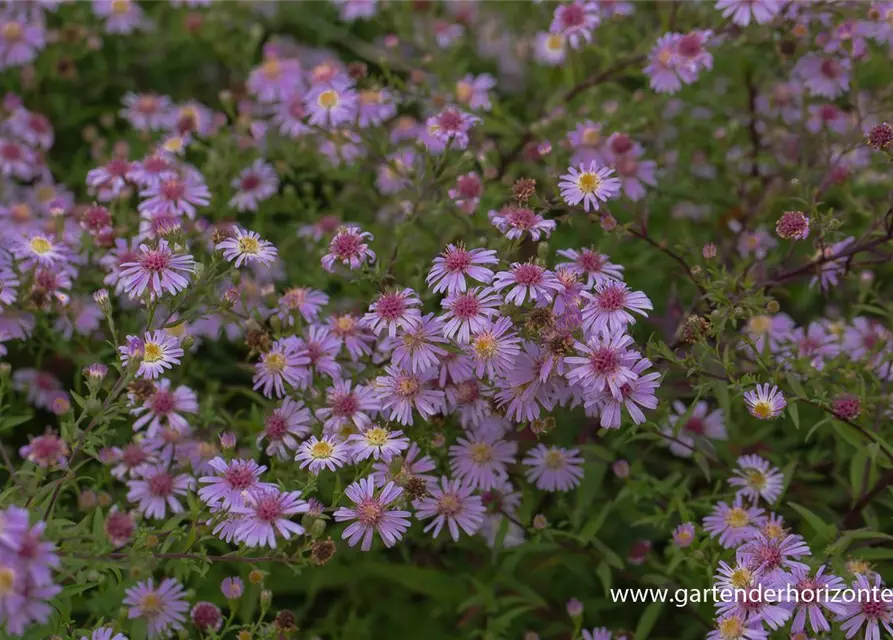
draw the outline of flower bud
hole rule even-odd
[[[227,431],[220,435],[220,442],[222,449],[227,450],[233,449],[236,445],[237,440],[235,435],[232,431]]]
[[[315,565],[320,566],[325,564],[333,557],[336,552],[337,548],[331,537],[330,537],[325,540],[318,540],[314,541],[311,547],[311,560]]]
[[[224,596],[229,600],[238,600],[244,594],[244,585],[242,581],[239,577],[228,577],[221,582],[220,589]]]
[[[583,613],[584,608],[583,604],[579,600],[575,598],[571,598],[566,604],[567,614],[572,618],[579,618]]]
[[[264,572],[259,570],[255,569],[249,573],[248,579],[251,584],[260,584],[264,579]]]
[[[543,514],[536,514],[533,519],[532,524],[533,528],[539,530],[544,529],[548,527],[548,522],[546,518]]]
[[[619,459],[612,464],[612,469],[614,473],[617,478],[624,479],[628,477],[629,473],[629,463],[624,459]]]

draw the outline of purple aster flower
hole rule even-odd
[[[311,414],[302,401],[296,401],[290,398],[285,398],[280,406],[275,409],[265,418],[264,429],[257,439],[257,447],[261,446],[262,442],[266,441],[265,454],[283,459],[290,457],[288,450],[296,450],[299,445],[298,441],[309,435]]]
[[[11,130],[22,140],[27,144],[37,149],[48,150],[53,146],[54,135],[51,122],[43,115],[20,107],[14,111],[7,123]]]
[[[279,57],[273,53],[267,50],[264,62],[250,72],[246,85],[248,92],[256,97],[259,102],[266,103],[272,103],[284,101],[303,92],[305,88],[304,78],[300,63],[297,59]]]
[[[35,407],[51,411],[53,403],[58,397],[68,397],[63,390],[61,381],[51,373],[31,368],[17,369],[13,374],[13,388],[19,391],[27,390],[27,401]]]
[[[543,236],[549,237],[557,226],[555,221],[546,219],[529,208],[510,205],[497,211],[492,210],[488,213],[488,217],[495,227],[509,239],[521,239],[527,234],[532,240],[537,241]]]
[[[748,26],[752,20],[757,24],[765,24],[772,21],[781,10],[784,4],[783,0],[717,0],[715,7],[722,12],[724,17],[729,18],[736,24],[743,27]]]
[[[289,326],[294,325],[298,312],[306,322],[312,322],[317,319],[320,309],[329,302],[329,295],[314,289],[302,287],[295,287],[285,291],[279,301],[279,318]]]
[[[165,239],[159,239],[156,248],[151,248],[145,244],[141,244],[138,251],[133,257],[133,261],[120,263],[120,279],[123,283],[123,291],[129,294],[131,298],[138,298],[148,289],[151,298],[158,296],[165,291],[174,296],[188,286],[189,280],[186,274],[195,273],[195,261],[191,255],[173,252]]]
[[[342,538],[347,539],[350,546],[355,546],[362,540],[361,549],[366,552],[371,549],[373,534],[377,532],[387,547],[391,547],[399,540],[410,526],[410,512],[406,511],[389,509],[389,505],[402,495],[403,489],[389,481],[376,496],[375,484],[371,476],[353,483],[346,488],[345,493],[354,504],[353,508],[341,507],[334,513],[335,522],[354,521],[343,531]]]
[[[430,388],[429,385],[434,377],[434,371],[415,373],[392,365],[385,368],[386,375],[377,377],[375,383],[377,397],[381,404],[382,413],[388,412],[388,419],[395,420],[404,425],[413,425],[413,408],[426,420],[444,409],[445,395],[443,391]]]
[[[594,628],[590,631],[585,629],[582,632],[583,640],[612,640],[612,632],[604,627],[599,628]]]
[[[268,199],[278,191],[279,181],[276,171],[272,166],[261,159],[257,159],[236,178],[231,183],[236,192],[229,202],[230,206],[241,212],[248,211],[256,211],[260,202]]]
[[[631,351],[626,348],[633,343],[632,338],[623,332],[613,332],[615,333],[592,336],[586,344],[575,342],[575,348],[584,357],[576,356],[565,357],[565,362],[573,368],[565,375],[572,384],[580,383],[595,392],[609,391],[616,400],[622,399],[621,387],[638,377],[631,368],[640,358],[637,352]]]
[[[71,255],[69,247],[62,242],[42,233],[27,233],[12,242],[11,250],[23,271],[32,269],[38,266],[51,267],[55,270],[66,267]]]
[[[572,167],[568,167],[568,173],[561,176],[559,184],[561,195],[565,203],[571,206],[576,206],[582,202],[584,211],[589,212],[590,208],[597,211],[599,207],[599,201],[604,202],[616,196],[619,192],[621,184],[617,178],[611,177],[615,170],[605,167],[601,167],[594,161],[589,164],[588,168],[583,164],[579,165],[579,169]]]
[[[371,19],[376,15],[378,8],[378,0],[333,0],[339,7],[339,16],[342,21],[349,22],[353,22],[359,19]]]
[[[8,13],[0,18],[0,69],[20,66],[30,63],[36,58],[37,52],[45,48],[45,29],[42,21],[24,20]]]
[[[252,460],[236,459],[228,462],[217,455],[208,464],[217,473],[212,476],[204,476],[199,478],[199,483],[206,485],[199,489],[198,495],[209,507],[229,509],[236,505],[240,506],[244,504],[244,496],[249,492],[260,489],[277,489],[274,484],[260,482],[260,477],[267,467]]]
[[[468,250],[462,245],[449,244],[441,255],[434,259],[432,268],[427,276],[426,281],[434,293],[446,292],[448,294],[467,291],[466,276],[480,283],[487,284],[493,279],[493,270],[480,265],[498,264],[498,259],[495,250],[483,249]]]
[[[567,134],[567,141],[574,151],[570,164],[574,166],[587,165],[592,162],[602,165],[606,165],[604,148],[605,140],[602,134],[602,125],[591,120],[587,120],[576,125],[574,129]]]
[[[302,535],[305,530],[301,525],[291,521],[289,517],[299,513],[306,513],[309,509],[309,504],[300,498],[301,491],[281,492],[274,487],[258,489],[245,494],[243,505],[233,505],[232,513],[237,516],[234,526],[233,539],[251,548],[258,547],[267,547],[275,549],[277,545],[277,534],[286,540],[291,539],[292,535]]]
[[[584,44],[592,42],[592,32],[599,24],[600,20],[598,6],[595,2],[585,2],[581,0],[576,0],[567,4],[559,5],[555,9],[549,32],[563,35],[567,40],[572,48],[578,49],[582,48]]]
[[[765,511],[754,506],[745,507],[740,496],[736,496],[731,508],[726,502],[719,502],[710,515],[704,518],[703,525],[704,529],[713,538],[718,536],[720,544],[725,548],[733,548],[757,537],[760,533],[759,529],[766,520]]]
[[[358,109],[358,97],[354,87],[354,83],[346,76],[339,74],[326,81],[314,83],[304,98],[304,106],[310,114],[309,120],[310,124],[327,128],[334,128],[352,121],[357,117]]]
[[[39,163],[39,157],[29,146],[15,140],[0,138],[0,176],[28,181],[35,177],[38,171]]]
[[[234,263],[237,268],[241,266],[243,262],[246,264],[256,262],[268,267],[278,258],[278,252],[273,243],[263,239],[255,231],[247,231],[235,226],[233,236],[227,238],[216,245],[215,249],[223,251],[223,255],[226,260]]]
[[[175,475],[163,465],[145,465],[137,470],[137,478],[127,481],[128,489],[127,500],[138,503],[137,509],[148,518],[157,519],[162,519],[166,517],[168,508],[175,514],[183,512],[183,508],[176,496],[185,496],[194,484],[193,478],[186,474]]]
[[[538,444],[528,454],[521,462],[529,468],[524,472],[528,481],[534,483],[538,489],[552,492],[559,491],[569,491],[579,485],[583,475],[582,464],[584,460],[579,454],[579,450]]]
[[[485,73],[478,76],[471,74],[467,74],[456,83],[456,102],[474,110],[481,109],[489,112],[492,106],[490,100],[488,92],[496,86],[496,80],[490,75]]]
[[[645,373],[652,365],[651,361],[643,357],[630,368],[631,372],[638,377],[620,386],[621,400],[608,393],[603,393],[601,400],[597,400],[601,413],[600,426],[604,428],[619,428],[621,421],[621,408],[625,408],[635,424],[642,424],[645,420],[645,416],[640,408],[653,409],[657,408],[658,402],[655,392],[659,385],[660,374],[656,372]],[[586,407],[590,405],[592,401],[586,400]]]
[[[475,287],[463,292],[452,293],[440,303],[447,312],[440,318],[444,321],[443,330],[443,336],[450,340],[454,339],[460,345],[468,344],[472,335],[485,330],[489,327],[493,318],[499,314],[498,308],[502,303],[501,297],[490,288]]]
[[[100,201],[107,202],[119,198],[129,190],[127,176],[132,170],[133,164],[125,158],[114,158],[103,166],[92,169],[87,174],[86,183],[92,192],[96,192]]]
[[[357,123],[360,128],[378,126],[394,117],[397,111],[394,97],[387,89],[366,89],[359,92],[358,97],[358,114]]]
[[[778,313],[771,316],[765,315],[756,315],[749,318],[745,330],[746,334],[753,340],[755,349],[761,353],[765,353],[767,345],[769,351],[775,353],[779,352],[784,341],[789,338],[796,325],[791,317],[783,313]]]
[[[380,193],[384,195],[394,194],[407,188],[412,184],[411,179],[419,164],[417,153],[411,149],[403,149],[388,155],[385,162],[378,167],[376,186]]]
[[[865,626],[864,637],[868,640],[879,640],[881,636],[881,626],[889,634],[893,635],[893,603],[889,602],[889,591],[884,588],[880,574],[875,573],[873,579],[861,574],[857,575],[852,586],[858,596],[855,602],[843,603],[844,612],[837,616],[836,621],[841,623],[841,631],[845,633],[847,638],[855,636],[859,629]]]
[[[838,617],[845,614],[846,606],[828,596],[836,590],[846,588],[843,579],[835,575],[825,573],[826,566],[822,564],[812,576],[809,570],[796,567],[791,568],[789,572],[780,572],[781,585],[788,586],[798,594],[793,604],[794,614],[791,626],[792,634],[805,632],[807,618],[813,631],[817,633],[828,632],[832,629],[823,612],[827,611]]]
[[[285,395],[285,384],[298,389],[307,388],[309,372],[306,366],[310,361],[309,357],[299,354],[295,348],[284,341],[280,340],[274,343],[269,351],[261,355],[259,362],[255,365],[254,389],[262,388],[263,394],[267,397],[272,397],[274,391],[277,398]]]
[[[124,107],[119,114],[133,127],[141,131],[157,131],[164,128],[172,103],[169,97],[150,93],[142,94],[136,94],[132,92],[127,92],[122,99]]]
[[[361,320],[361,324],[369,329],[377,336],[386,328],[390,337],[395,337],[398,328],[408,330],[416,327],[421,321],[421,311],[417,308],[422,303],[413,289],[406,288],[401,291],[390,292],[381,294],[370,306],[369,311]]]
[[[132,0],[93,0],[92,8],[95,15],[105,19],[105,29],[107,33],[125,35],[133,33],[137,29],[147,28],[151,25],[146,18],[140,6]]]
[[[503,440],[499,434],[492,432],[466,432],[466,437],[457,438],[457,444],[450,446],[449,453],[451,470],[458,479],[469,482],[474,489],[486,490],[500,486],[508,477],[506,466],[516,462],[517,443]]]
[[[740,234],[738,240],[737,247],[739,254],[743,257],[753,255],[759,260],[765,258],[769,251],[779,244],[765,227],[759,227],[754,230],[743,230]]]
[[[473,126],[482,121],[477,117],[451,106],[447,106],[439,114],[429,117],[426,122],[426,130],[427,136],[423,136],[423,142],[431,153],[441,153],[449,144],[450,148],[462,150],[468,146],[469,140],[468,132]]]
[[[198,206],[207,206],[210,202],[211,194],[201,175],[195,170],[187,171],[184,175],[164,180],[155,185],[150,185],[140,192],[140,197],[145,199],[137,205],[139,212],[145,216],[157,213],[169,213],[177,215],[184,215],[193,220]]]
[[[826,291],[838,284],[840,278],[846,273],[849,259],[845,254],[847,249],[854,241],[854,237],[849,237],[826,248],[816,257],[819,262],[817,269],[818,273],[810,280],[810,287],[819,284],[821,291]]]
[[[179,358],[185,354],[176,337],[169,334],[164,330],[157,330],[144,333],[144,338],[140,340],[134,336],[127,336],[128,344],[118,348],[122,365],[127,366],[133,357],[138,357],[140,361],[136,376],[149,379],[156,379],[167,369],[171,369],[173,365],[182,363]]]
[[[810,52],[803,56],[797,63],[792,71],[792,75],[802,81],[811,95],[831,99],[836,98],[849,90],[850,82],[851,62],[849,58],[842,58]]]
[[[551,302],[555,293],[560,292],[562,288],[554,274],[545,268],[532,263],[513,263],[508,271],[497,273],[494,277],[492,285],[496,291],[501,291],[506,288],[512,287],[505,298],[505,302],[521,306],[529,296],[531,301],[541,305]]]
[[[127,636],[121,633],[116,633],[112,627],[105,626],[95,629],[89,637],[85,636],[81,636],[81,640],[128,640]]]
[[[760,497],[764,499],[770,504],[775,503],[783,490],[784,476],[778,468],[771,466],[769,462],[757,455],[746,455],[738,458],[737,467],[733,473],[733,477],[729,479],[729,485],[740,487],[736,495],[751,500],[755,505]]]
[[[461,211],[469,215],[473,214],[480,202],[480,197],[483,191],[483,186],[480,178],[476,172],[470,172],[458,177],[454,186],[449,189],[448,194]]]
[[[126,590],[126,596],[123,603],[129,606],[128,619],[145,618],[148,624],[148,631],[151,638],[164,637],[168,635],[170,631],[183,629],[183,623],[185,619],[185,613],[190,608],[185,598],[185,591],[180,582],[175,579],[169,578],[162,581],[156,590],[154,582],[151,578]]]
[[[695,528],[694,524],[690,522],[686,522],[681,524],[675,528],[672,535],[674,543],[680,548],[686,548],[691,545],[695,538]]]
[[[579,250],[571,249],[559,250],[557,254],[572,261],[557,264],[555,269],[566,269],[579,276],[586,277],[586,288],[591,288],[597,284],[612,281],[622,281],[624,267],[611,263],[608,256],[587,248]]]
[[[448,355],[447,351],[437,345],[446,343],[447,339],[443,336],[444,332],[443,319],[432,314],[427,314],[416,327],[408,330],[396,337],[397,344],[391,356],[391,363],[398,367],[420,373],[438,366],[441,358]]]
[[[313,130],[304,123],[307,116],[303,94],[296,93],[288,97],[278,104],[276,113],[273,116],[272,123],[277,126],[280,133],[284,136],[294,139],[300,138]]]
[[[668,418],[668,425],[661,431],[667,436],[672,437],[666,441],[671,451],[676,456],[689,458],[696,451],[698,443],[711,448],[710,440],[726,440],[728,436],[724,421],[722,409],[716,409],[711,412],[706,402],[699,401],[691,409],[679,401],[674,401],[672,407],[673,411]],[[679,422],[688,415],[683,424]]]
[[[513,330],[511,318],[502,316],[474,335],[470,343],[466,348],[474,363],[474,374],[481,379],[485,374],[492,379],[504,375],[512,366],[520,351],[520,339]]]
[[[715,623],[716,627],[707,634],[707,640],[767,640],[769,636],[768,632],[763,628],[759,620],[749,621],[747,615],[743,615],[738,613],[728,613],[717,618]]]
[[[393,458],[390,462],[381,461],[374,464],[372,476],[379,487],[383,486],[392,481],[399,485],[404,483],[406,479],[413,477],[420,479],[430,486],[435,482],[435,478],[427,474],[437,468],[432,458],[426,455],[420,455],[420,449],[416,443],[411,443],[405,455]]]
[[[567,39],[563,34],[559,33],[537,32],[535,42],[535,56],[537,61],[548,66],[559,66],[565,62],[567,55]]]
[[[762,420],[773,419],[779,417],[786,406],[786,403],[783,393],[775,385],[771,389],[767,383],[763,385],[757,385],[756,390],[745,392],[744,397],[745,403],[751,415]]]
[[[762,622],[772,630],[776,630],[782,627],[791,616],[791,611],[787,608],[782,596],[775,588],[776,583],[761,576],[756,576],[750,588],[735,593],[735,597],[729,602],[717,603],[717,615],[722,618],[728,615],[739,616],[750,623]]]
[[[354,463],[371,457],[376,461],[380,459],[388,464],[392,459],[410,446],[410,440],[404,436],[402,431],[392,431],[386,428],[378,426],[372,426],[354,434],[350,435],[347,440],[347,445],[350,447]]]
[[[450,479],[442,476],[440,484],[434,484],[429,487],[430,496],[415,501],[416,516],[419,520],[434,519],[425,527],[424,532],[433,531],[432,536],[436,539],[446,524],[453,540],[458,541],[460,534],[460,529],[468,535],[474,535],[481,526],[486,511],[480,496],[473,495],[474,487],[458,479]]]
[[[227,577],[221,581],[220,589],[224,596],[228,600],[238,600],[244,594],[244,584],[240,577]]]
[[[618,281],[607,281],[595,285],[594,293],[583,292],[581,296],[590,301],[584,308],[582,318],[584,332],[590,334],[610,332],[615,333],[625,330],[627,325],[635,324],[636,320],[626,309],[633,311],[647,318],[646,311],[654,309],[651,302],[644,293],[631,291],[625,283]]]
[[[182,431],[189,427],[188,421],[180,413],[188,413],[194,414],[198,412],[197,396],[193,390],[183,384],[172,390],[170,379],[161,379],[156,383],[154,392],[146,399],[142,405],[131,410],[131,415],[140,416],[133,424],[133,430],[137,431],[147,426],[146,434],[151,437],[164,426]]]
[[[335,434],[346,428],[362,430],[370,426],[372,422],[371,416],[379,410],[380,405],[375,396],[375,390],[371,387],[360,385],[354,386],[350,380],[344,379],[335,381],[333,386],[326,391],[326,406],[315,411],[316,418],[323,421],[324,432],[331,434]]]
[[[330,436],[324,436],[319,440],[315,435],[311,435],[309,439],[302,443],[298,448],[295,460],[300,462],[300,468],[307,468],[310,473],[316,475],[324,468],[333,471],[350,462],[351,450],[345,443]]]
[[[740,561],[752,570],[754,574],[767,579],[773,583],[782,580],[787,570],[797,569],[808,571],[810,567],[796,560],[801,557],[811,555],[811,551],[801,535],[787,534],[774,538],[768,538],[762,532],[758,532],[755,538],[741,545],[736,552]]]
[[[374,262],[376,258],[375,253],[369,249],[366,239],[370,241],[374,239],[371,233],[361,231],[360,227],[353,225],[341,226],[330,243],[329,251],[322,259],[322,265],[325,271],[334,272],[334,264],[336,260],[346,265],[352,270],[360,268],[366,262]]]

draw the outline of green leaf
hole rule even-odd
[[[792,402],[787,405],[787,411],[796,429],[800,429],[800,422],[798,410],[796,402]]]
[[[612,583],[612,574],[611,567],[605,562],[601,562],[597,568],[596,573],[600,580],[604,590],[604,594],[606,597],[609,595]]]
[[[819,516],[808,509],[796,503],[788,502],[789,506],[798,512],[803,518],[813,529],[819,537],[823,537],[833,533],[835,527],[829,524]]]
[[[650,633],[654,627],[665,603],[656,601],[648,605],[640,618],[635,630],[634,637],[638,640],[646,640]]]

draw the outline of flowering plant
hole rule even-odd
[[[764,0],[640,3],[617,0],[523,3],[338,0],[328,3],[95,0],[9,0],[0,6],[0,72],[8,89],[0,107],[0,558],[0,637],[118,640],[153,638],[636,638],[877,638],[893,634],[891,550],[893,351],[891,152],[889,58],[893,37],[892,3]],[[733,600],[692,597],[718,587],[746,592]],[[653,589],[643,598],[617,595],[632,587]],[[849,602],[830,594],[847,588],[861,593]]]

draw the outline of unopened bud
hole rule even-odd
[[[256,569],[249,572],[248,578],[249,582],[253,584],[260,584],[264,579],[264,572]]]
[[[540,530],[547,528],[548,524],[546,517],[542,514],[536,514],[533,519],[532,524],[533,528]]]
[[[236,445],[237,440],[235,435],[232,431],[228,431],[223,433],[220,437],[220,441],[222,449],[227,450],[233,449]]]
[[[617,478],[624,479],[629,476],[629,463],[624,459],[619,459],[612,464],[612,469],[614,473]]]

